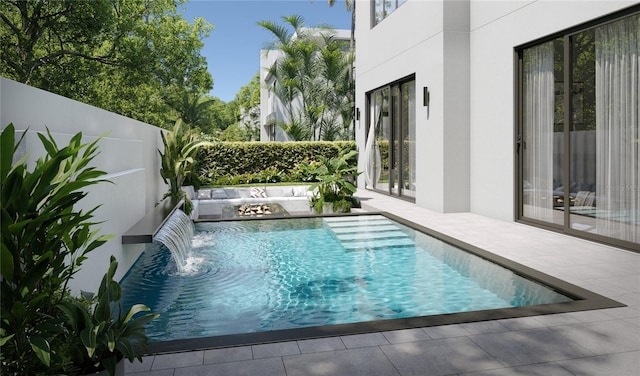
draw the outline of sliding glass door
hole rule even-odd
[[[576,31],[519,50],[520,118],[517,145],[519,172],[519,218],[567,232],[640,250],[640,84],[640,15],[636,13]]]
[[[415,146],[415,81],[411,78],[378,89],[368,94],[369,112],[368,110],[367,139],[365,151],[367,167],[365,173],[366,187],[392,195],[407,198],[411,200],[415,198],[416,169],[415,164],[416,155]]]

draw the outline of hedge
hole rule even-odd
[[[355,141],[342,141],[330,142],[320,141],[315,142],[216,142],[210,147],[201,149],[197,157],[195,168],[198,174],[199,183],[206,185],[219,185],[217,184],[288,181],[294,181],[299,180],[299,174],[296,174],[302,162],[309,163],[318,160],[318,156],[332,158],[356,149]],[[358,163],[354,158],[353,163]]]

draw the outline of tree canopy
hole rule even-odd
[[[4,0],[0,3],[0,72],[2,76],[155,125],[169,127],[182,113],[185,98],[198,99],[213,88],[213,80],[207,69],[206,61],[200,54],[204,39],[214,28],[202,18],[196,18],[193,23],[187,22],[177,10],[186,0],[40,0],[36,1]]]

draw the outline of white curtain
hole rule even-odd
[[[601,27],[596,29],[596,165],[596,203],[600,214],[596,220],[596,231],[603,235],[640,244],[640,167],[639,158],[640,136],[639,132],[640,100],[639,91],[640,69],[640,16],[636,15]]]
[[[373,188],[375,181],[375,152],[374,148],[375,132],[375,122],[372,122],[369,127],[369,131],[366,137],[367,137],[365,147],[365,169],[364,173],[365,177],[365,186],[368,188]],[[370,113],[374,114],[374,110]]]
[[[553,140],[554,106],[555,95],[554,88],[554,47],[552,41],[526,50],[524,57],[524,99],[523,103],[524,119],[524,182],[523,191],[524,201],[523,214],[527,217],[549,222],[553,222]]]

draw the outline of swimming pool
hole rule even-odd
[[[508,269],[381,215],[212,222],[197,223],[190,257],[190,271],[179,274],[169,252],[165,247],[145,251],[122,281],[125,304],[143,303],[162,315],[150,325],[147,332],[152,341],[161,342],[200,338],[230,338],[255,333],[275,333],[308,328],[357,327],[357,331],[367,331],[358,324],[405,321],[405,325],[421,325],[406,320],[428,317],[444,317],[463,312],[494,312],[515,307],[550,306],[575,302],[577,298],[535,282]]]

